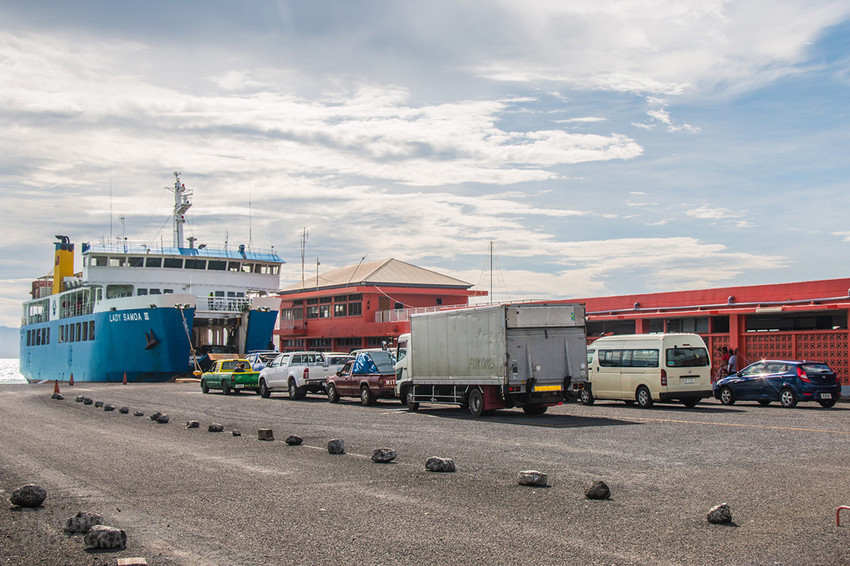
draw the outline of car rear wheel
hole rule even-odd
[[[364,406],[368,406],[374,404],[375,401],[374,396],[371,391],[367,385],[362,385],[360,390],[360,394],[361,404]]]
[[[788,388],[783,388],[780,393],[779,400],[782,407],[787,408],[791,408],[795,407],[797,403],[797,399],[796,395],[792,390]]]
[[[735,398],[733,393],[730,387],[726,386],[721,389],[720,394],[720,400],[723,405],[733,405],[735,402]]]
[[[221,381],[221,386],[222,392],[225,396],[226,395],[230,394],[230,389],[225,379]]]
[[[205,380],[201,380],[200,385],[202,392],[202,393],[207,394],[209,393],[209,388]]]
[[[820,400],[819,403],[822,407],[826,408],[830,408],[834,406],[836,404],[836,400],[835,399],[832,399],[828,400]]]
[[[329,384],[327,392],[328,400],[331,403],[338,403],[340,399],[340,396],[335,385],[333,384]]]
[[[267,385],[264,379],[261,379],[259,385],[258,389],[258,393],[261,397],[265,398],[269,398],[271,393],[267,386]]]
[[[653,405],[653,401],[649,389],[642,385],[636,392],[636,401],[639,407],[644,408],[651,408]]]
[[[593,396],[589,387],[583,387],[580,392],[580,400],[582,404],[587,405],[594,405],[595,399]]]

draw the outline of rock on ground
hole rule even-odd
[[[433,472],[455,472],[456,470],[454,462],[452,458],[430,457],[426,462],[426,470]]]
[[[610,499],[610,488],[604,481],[596,481],[585,491],[585,497],[589,499],[602,500]]]
[[[70,534],[86,533],[90,530],[92,526],[101,524],[103,520],[101,515],[89,512],[78,512],[76,515],[67,519],[66,524],[65,531]]]
[[[209,425],[208,430],[210,432],[222,432],[223,430],[223,425],[215,423]]]
[[[40,507],[46,498],[47,494],[45,489],[38,485],[32,484],[26,484],[16,489],[10,497],[10,503],[19,507],[35,508]]]
[[[285,442],[289,445],[300,445],[303,443],[303,439],[299,436],[295,435],[290,435],[286,438]]]
[[[273,429],[258,429],[258,440],[265,441],[274,441]]]
[[[547,486],[548,480],[547,474],[536,470],[527,470],[518,472],[517,483],[524,486],[538,486],[542,487]]]
[[[373,462],[380,463],[387,463],[392,461],[397,458],[397,451],[389,448],[375,448],[371,458]]]
[[[344,441],[340,439],[333,439],[328,442],[327,449],[330,454],[344,454],[345,452],[344,445]]]
[[[125,531],[114,527],[103,525],[94,525],[86,534],[84,538],[85,543],[88,547],[109,549],[116,548],[125,548],[127,539]]]
[[[707,522],[714,524],[730,524],[732,521],[732,516],[731,511],[727,503],[722,503],[722,504],[712,507],[707,514]]]

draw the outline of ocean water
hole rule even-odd
[[[26,380],[19,371],[19,358],[0,358],[0,385],[10,383],[26,383]]]

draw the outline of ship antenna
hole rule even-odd
[[[253,249],[252,224],[252,212],[251,189],[251,176],[249,171],[248,188],[248,194],[249,216],[249,249]]]
[[[166,189],[172,191],[175,196],[174,213],[174,247],[178,248],[182,247],[183,239],[183,226],[186,222],[185,213],[192,205],[189,199],[192,193],[180,182],[180,172],[174,170],[175,182],[173,189],[166,187]]]

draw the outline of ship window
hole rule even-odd
[[[94,341],[95,337],[95,324],[94,320],[90,320],[92,321],[89,321],[89,339]]]
[[[241,265],[242,272],[247,273],[251,273],[253,269],[253,264],[249,263],[245,263]]]
[[[161,294],[161,290],[157,288],[152,288],[149,290],[149,294],[152,295],[157,295]]]
[[[239,262],[228,262],[228,270],[230,271],[239,272],[241,269],[241,263]]]
[[[259,273],[264,273],[264,267],[263,265],[258,263],[259,264],[255,264],[254,267],[253,272],[256,273],[261,274]]]
[[[86,342],[89,338],[88,337],[88,324],[86,323],[82,323],[81,325],[82,335],[81,340]]]
[[[145,261],[145,267],[155,267],[157,268],[162,267],[162,257],[147,257]]]
[[[137,295],[139,296],[143,296],[148,294],[148,290],[144,288],[141,288],[137,289]]]
[[[201,270],[206,269],[206,260],[192,259],[185,259],[185,269],[199,269]]]
[[[169,268],[178,268],[178,269],[183,267],[183,258],[164,258],[164,267]]]
[[[107,299],[110,299],[124,297],[128,297],[133,295],[133,285],[107,285]]]
[[[64,338],[64,331],[65,329],[63,325],[60,325],[59,328],[59,343],[63,343],[65,341]]]
[[[173,289],[163,289],[163,294],[173,294]]]
[[[132,267],[143,267],[144,265],[144,258],[142,257],[130,257],[129,260],[129,266]]]
[[[94,256],[91,258],[92,262],[91,266],[92,265],[99,267],[103,267],[108,265],[108,258],[105,256]]]
[[[208,263],[208,269],[211,270],[224,271],[226,268],[227,262],[218,260],[210,260]]]

